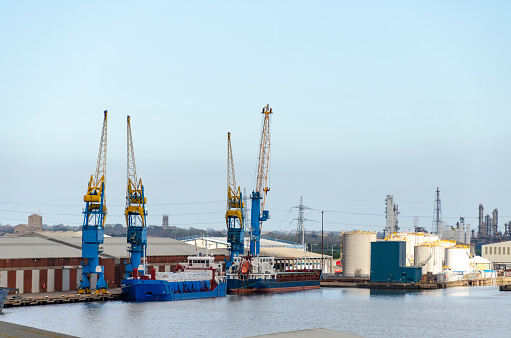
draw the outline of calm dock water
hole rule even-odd
[[[173,302],[129,303],[118,301],[99,303],[81,303],[12,308],[7,308],[0,316],[1,320],[77,336],[88,337],[98,336],[121,337],[149,336],[158,337],[242,337],[302,329],[325,328],[370,337],[453,337],[508,336],[511,326],[508,313],[511,308],[511,292],[500,292],[497,286],[485,287],[463,287],[426,291],[378,290],[347,288],[323,288],[316,290],[279,294],[244,296],[228,296],[224,298]]]

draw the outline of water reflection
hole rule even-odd
[[[370,289],[370,296],[373,297],[394,297],[403,298],[408,294],[413,294],[418,292],[415,290],[402,290],[398,289],[394,290],[382,289]]]
[[[470,336],[507,336],[510,328],[507,312],[511,305],[511,293],[498,292],[498,287],[470,287],[427,291],[407,290],[375,290],[351,288],[333,288],[277,294],[266,294],[246,296],[231,295],[221,298],[203,299],[187,301],[136,303],[117,302],[95,303],[83,303],[15,308],[6,308],[1,320],[83,337],[109,336],[114,337],[127,336],[131,337],[140,336],[163,337],[177,336],[188,337],[244,337],[279,332],[321,327],[368,337],[410,337],[435,336],[449,337]],[[396,314],[389,317],[389,311]]]

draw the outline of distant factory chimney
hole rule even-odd
[[[479,205],[478,220],[479,224],[478,225],[478,236],[480,236],[480,237],[485,235],[484,226],[484,208],[482,204]]]
[[[485,233],[486,236],[491,237],[492,233],[491,229],[492,225],[492,220],[489,214],[487,214],[486,216],[485,214],[485,219],[484,223]]]
[[[498,231],[498,210],[496,207],[493,211],[492,228],[493,235],[497,235]]]
[[[399,231],[398,222],[398,206],[394,204],[393,199],[393,195],[387,195],[386,202],[386,227],[384,230],[384,235],[386,238],[389,234],[390,235]]]

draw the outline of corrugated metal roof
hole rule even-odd
[[[37,232],[38,237],[0,237],[0,259],[31,258],[58,258],[81,257],[81,233],[78,237],[76,232],[61,233],[55,232],[46,232]],[[226,249],[207,250],[170,238],[150,238],[148,238],[147,256],[184,256],[209,253],[215,255],[229,255]],[[128,258],[129,256],[127,251],[128,245],[126,237],[106,237],[102,245],[103,249],[103,257]]]
[[[290,244],[285,242],[280,242],[276,240],[260,239],[260,254],[265,255],[273,256],[277,258],[286,258],[290,259],[307,257],[308,258],[321,258],[321,254],[319,254],[312,252],[305,252],[299,249],[289,248]],[[210,242],[215,242],[227,245],[227,239],[223,237],[207,237],[199,237],[185,240],[186,242],[191,244],[195,242],[196,239],[199,243],[203,240]],[[249,249],[249,239],[245,238],[245,252],[247,253]],[[324,258],[331,258],[331,255],[324,254]],[[228,249],[223,250],[228,254]]]
[[[0,259],[11,259],[34,258],[66,258],[81,257],[81,250],[57,243],[42,238],[34,237],[0,237]]]
[[[198,253],[206,254],[206,249],[201,248],[170,238],[148,238],[147,256],[181,256],[194,255]],[[126,237],[110,237],[104,238],[104,242],[101,246],[103,247],[103,254],[117,258],[128,258],[129,256],[127,249],[128,245]],[[81,238],[73,238],[59,238],[63,242],[75,246],[81,247]],[[226,250],[209,250],[209,254],[226,255]]]
[[[268,255],[273,256],[276,258],[286,258],[290,259],[297,258],[303,258],[305,254],[305,258],[321,258],[322,255],[317,253],[311,252],[305,252],[302,250],[295,249],[283,247],[261,247],[259,252],[263,255]],[[322,256],[326,259],[332,256],[325,254]]]
[[[480,256],[473,256],[475,257],[471,258],[471,261],[477,264],[489,264],[492,262],[487,259]]]

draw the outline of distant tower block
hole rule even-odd
[[[439,187],[437,187],[436,192],[435,202],[433,218],[433,232],[437,234],[440,234],[440,229],[442,221],[441,203]]]
[[[169,221],[168,214],[164,214],[163,217],[162,223],[162,227],[164,230],[168,229],[169,225]]]
[[[28,216],[28,226],[34,229],[35,230],[42,230],[42,216],[41,216],[37,214],[33,214],[33,215]]]
[[[384,235],[386,238],[389,234],[390,235],[399,231],[398,222],[398,206],[394,204],[392,195],[387,195],[386,202],[386,227],[384,230]]]

